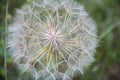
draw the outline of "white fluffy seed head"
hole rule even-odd
[[[20,9],[18,9],[16,15],[15,19],[11,25],[9,27],[9,34],[8,43],[9,51],[13,58],[15,62],[23,72],[30,72],[31,76],[33,76],[36,80],[40,79],[47,80],[56,80],[54,79],[70,80],[73,76],[75,71],[79,71],[82,73],[84,72],[84,68],[86,68],[90,63],[94,61],[94,55],[95,49],[97,45],[97,41],[96,28],[95,24],[93,20],[89,18],[87,13],[82,6],[78,4],[72,0],[34,0],[29,4],[25,5]]]

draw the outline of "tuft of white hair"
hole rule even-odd
[[[41,79],[44,80],[54,80],[58,79],[63,80],[71,80],[75,72],[76,71],[80,71],[81,74],[83,74],[84,70],[88,65],[94,61],[94,55],[97,44],[96,26],[94,21],[90,18],[89,17],[87,13],[82,6],[76,3],[75,1],[71,0],[34,0],[29,4],[24,5],[21,9],[16,10],[16,15],[13,22],[8,28],[9,33],[8,37],[8,42],[9,52],[13,58],[15,62],[16,63],[17,63],[19,68],[24,72],[29,72],[34,79],[37,80]]]

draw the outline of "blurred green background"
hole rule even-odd
[[[81,79],[78,79],[79,77],[73,79],[77,80],[120,80],[120,0],[77,0],[78,2],[79,3],[83,5],[89,14],[95,21],[97,25],[98,33],[100,42],[95,55],[96,60],[92,65],[87,68],[84,74],[85,75],[82,75]],[[5,80],[5,76],[4,61],[4,53],[6,52],[5,47],[6,43],[5,42],[5,37],[7,34],[5,33],[6,29],[5,21],[7,18],[8,22],[9,22],[14,15],[16,9],[21,7],[24,3],[28,2],[30,0],[8,0],[8,13],[6,17],[6,6],[7,0],[0,0],[0,80]],[[13,61],[11,59],[7,54],[7,74],[8,80],[17,80],[19,76],[19,72],[17,69],[15,64],[11,62]]]

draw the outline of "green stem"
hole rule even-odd
[[[104,33],[100,35],[100,40],[104,38],[115,28],[119,25],[120,25],[120,21],[116,22],[116,23],[111,25]]]
[[[4,43],[5,41],[4,46],[4,62],[5,74],[5,80],[7,80],[7,60],[6,47],[6,40],[7,42],[6,35],[8,23],[7,21],[8,9],[8,0],[7,0],[6,4],[6,8],[5,21],[5,39]]]

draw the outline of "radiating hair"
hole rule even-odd
[[[8,40],[9,53],[10,53],[14,60],[14,62],[18,64],[18,66],[22,72],[29,72],[34,79],[37,80],[54,80],[58,79],[63,80],[70,80],[73,76],[75,71],[80,71],[81,74],[83,74],[84,70],[88,65],[94,61],[94,55],[97,44],[96,26],[94,21],[90,18],[89,17],[87,13],[81,5],[72,0],[34,0],[29,4],[24,5],[21,9],[16,10],[16,15],[12,24],[8,27],[9,31]]]

